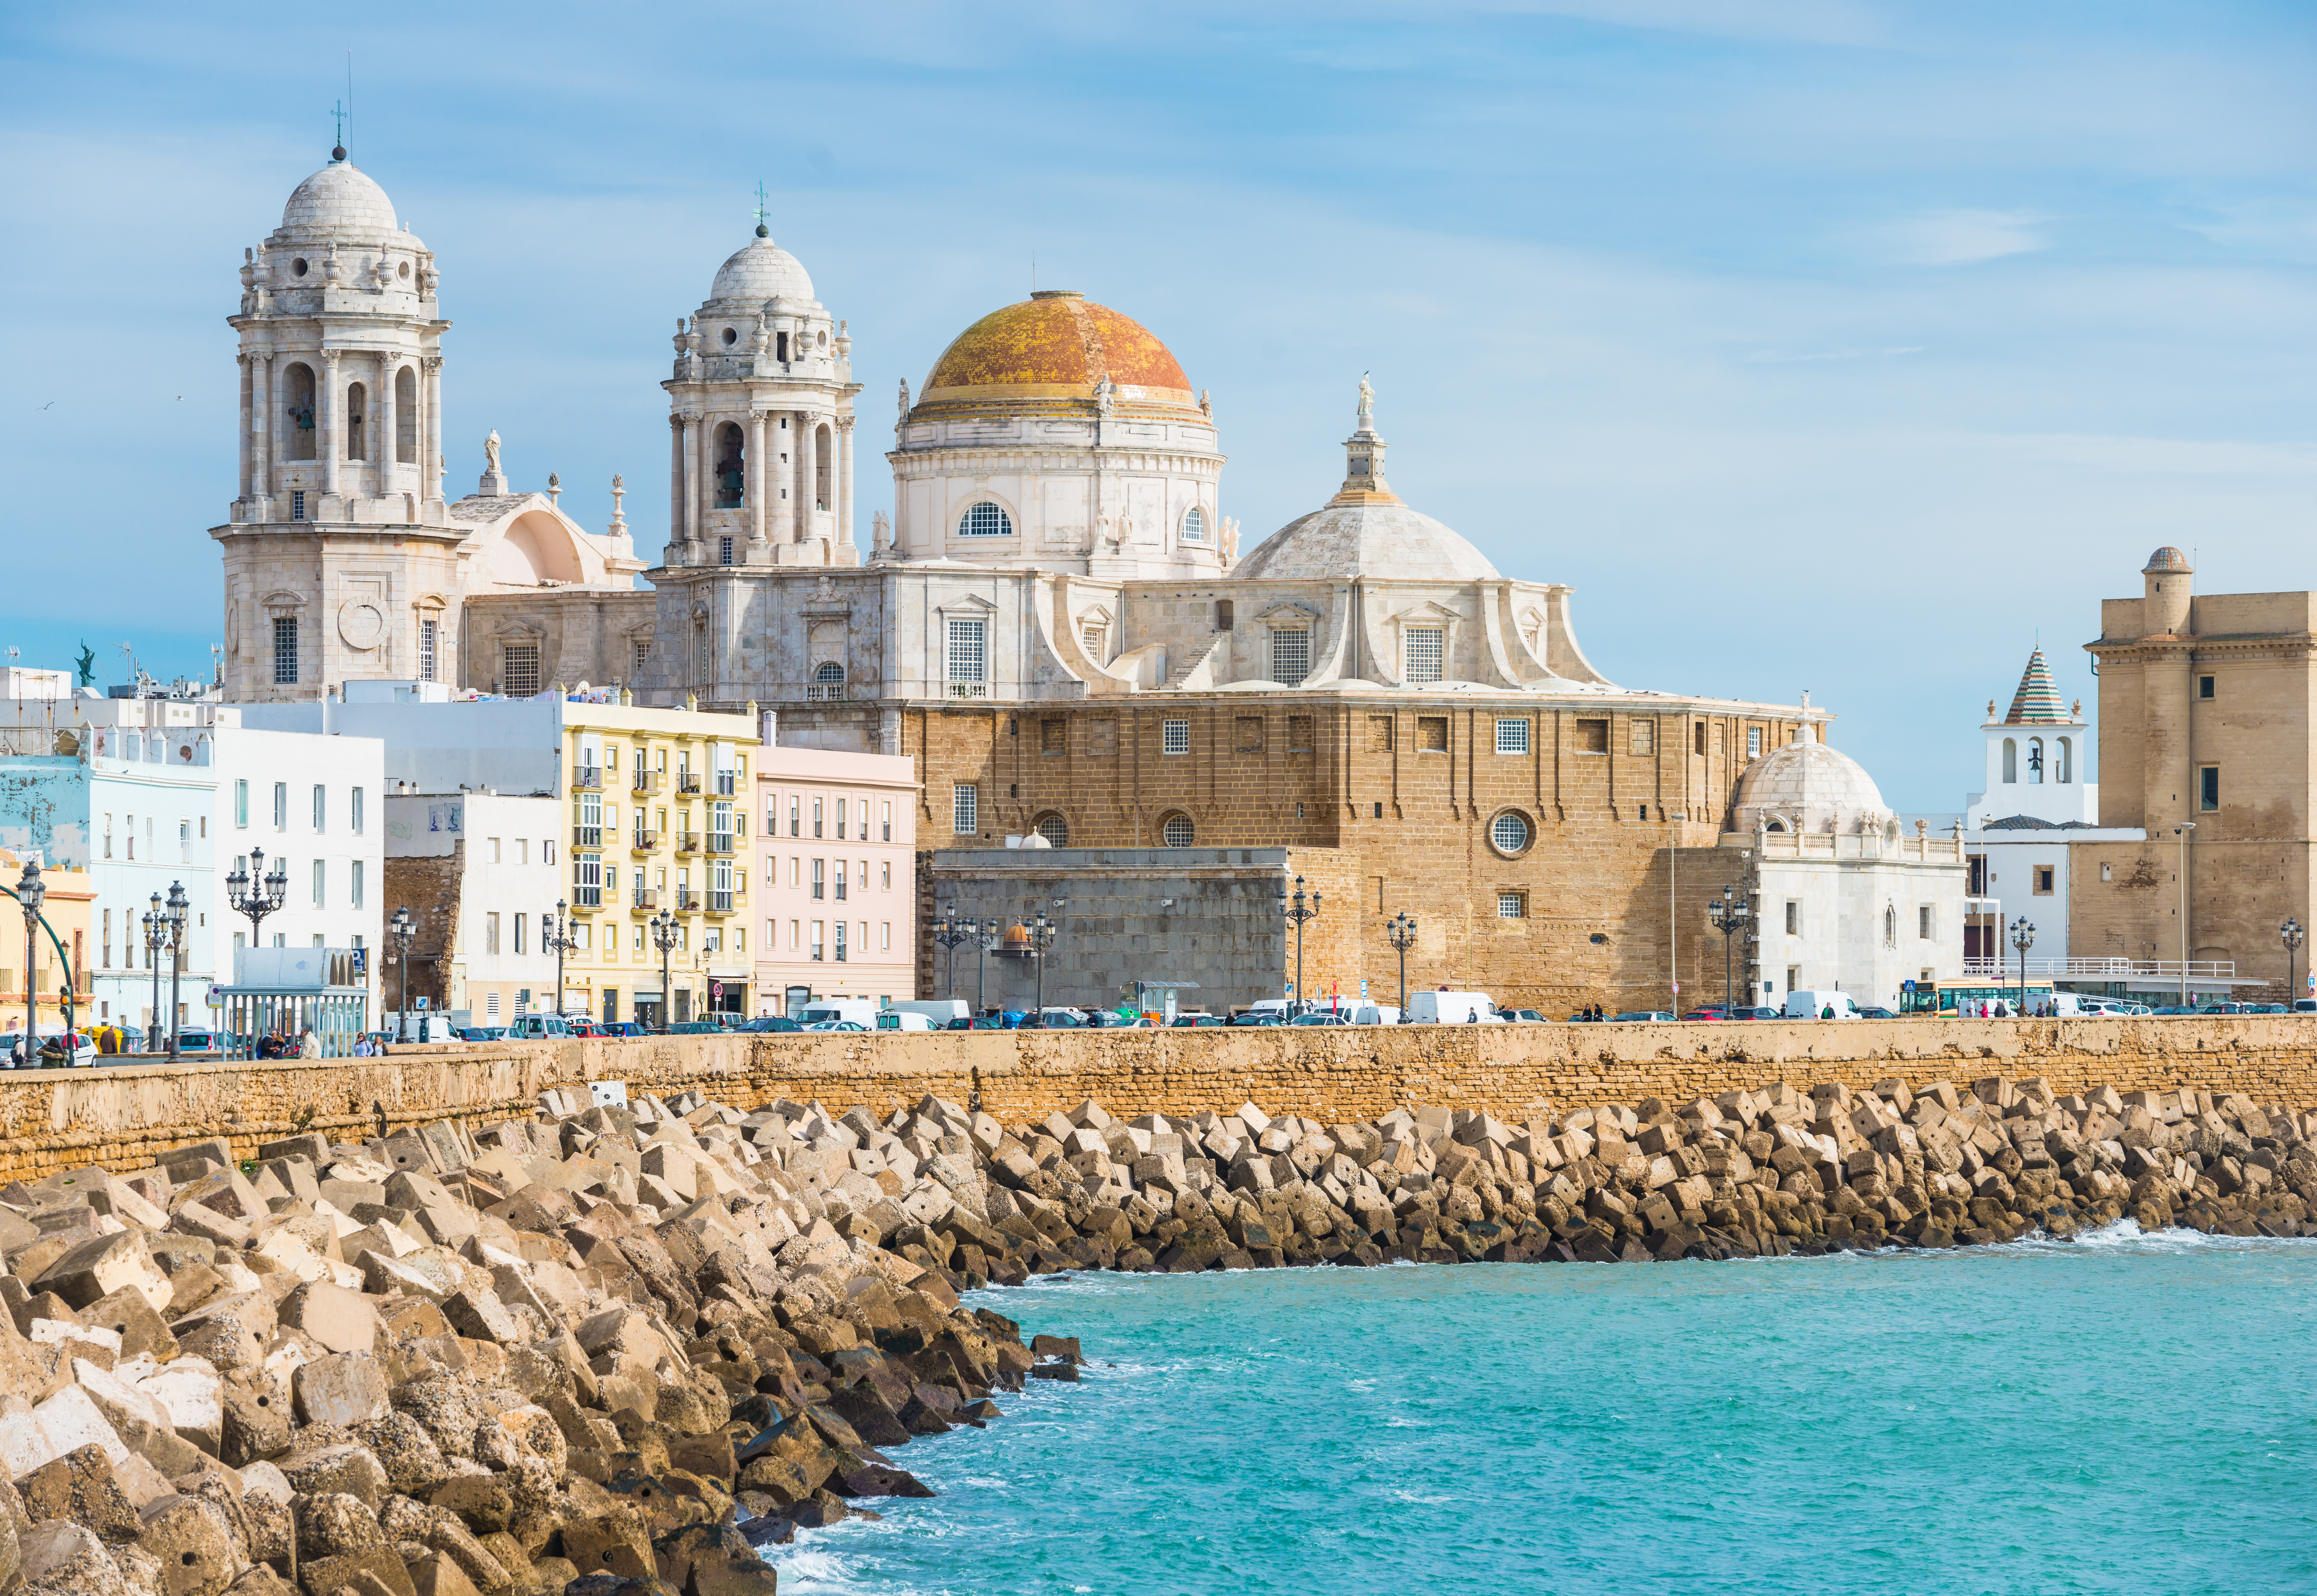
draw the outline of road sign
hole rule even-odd
[[[1917,990],[1916,982],[1911,979],[1902,981],[1901,991],[1907,992],[1912,992]]]
[[[724,987],[722,982],[711,982],[711,997],[720,999],[724,994]]]
[[[1363,1001],[1366,1000],[1370,996],[1369,988],[1369,981],[1365,978],[1362,978],[1360,984],[1360,997]]]
[[[414,1009],[420,1011],[426,1010],[430,1005],[430,1000],[428,996],[423,994],[416,997],[413,1000]]]

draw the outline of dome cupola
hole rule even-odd
[[[1819,741],[1815,725],[1806,721],[1797,728],[1794,740],[1758,759],[1741,778],[1736,799],[1735,829],[1742,833],[1757,829],[1851,834],[1885,830],[1895,820],[1870,776],[1855,760]]]

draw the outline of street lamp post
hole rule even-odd
[[[2021,1018],[2026,1017],[2027,977],[2026,960],[2027,951],[2033,943],[2036,928],[2023,915],[2015,919],[2009,928],[2009,944],[2018,954],[2019,993],[2018,1011]]]
[[[998,923],[993,917],[982,921],[977,944],[977,994],[976,1018],[986,1013],[986,961],[989,954],[995,951],[1000,933]]]
[[[2304,943],[2306,933],[2295,918],[2288,916],[2280,928],[2280,937],[2288,955],[2287,1008],[2291,1008],[2297,1000],[2297,951]]]
[[[1045,1027],[1043,996],[1043,972],[1048,952],[1060,929],[1060,920],[1050,917],[1042,906],[1030,925],[1032,955],[1036,966],[1036,1012],[1030,1023],[1039,1028]]]
[[[554,910],[542,916],[541,945],[545,948],[552,948],[557,957],[557,973],[553,1012],[561,1017],[564,1011],[564,973],[566,954],[576,946],[576,938],[568,918],[567,901],[559,900]]]
[[[166,925],[167,946],[170,965],[169,1053],[173,1062],[182,1056],[178,1022],[182,956],[190,901],[179,882],[172,882],[163,915]]]
[[[287,892],[286,861],[277,862],[273,875],[264,874],[264,855],[262,848],[252,848],[248,870],[237,865],[227,877],[229,907],[248,918],[251,923],[250,946],[258,946],[259,927],[264,918],[282,907]]]
[[[142,919],[151,989],[146,1051],[157,1054],[162,1050],[160,1041],[161,1011],[160,1001],[160,954],[166,942],[166,910],[161,894],[155,892],[150,897],[150,908]]]
[[[1400,1018],[1403,1024],[1407,1018],[1406,954],[1416,939],[1417,920],[1403,910],[1385,923],[1386,937],[1397,951],[1399,967]]]
[[[27,1008],[24,1063],[28,1067],[37,1063],[37,990],[33,974],[41,908],[45,895],[45,886],[40,878],[40,866],[37,861],[26,859],[16,890],[25,923],[25,998]],[[69,1050],[70,1043],[68,1037],[64,1045]]]
[[[957,919],[953,904],[934,922],[931,930],[934,942],[948,952],[948,983],[953,999],[955,994],[954,957],[956,949],[980,935],[978,921]]]
[[[2189,1004],[2188,990],[2190,936],[2188,918],[2188,859],[2190,834],[2196,828],[2195,822],[2183,822],[2175,828],[2175,832],[2181,839],[2180,865],[2178,871],[2178,910],[2181,962],[2180,984],[2180,1003],[2184,1009]]]
[[[1293,893],[1281,892],[1282,913],[1296,928],[1296,967],[1295,999],[1291,1009],[1291,1017],[1303,1013],[1306,1009],[1303,966],[1303,927],[1320,913],[1321,894],[1316,891],[1310,892],[1307,905],[1303,877],[1299,875],[1294,878]]]
[[[664,910],[651,917],[649,922],[654,945],[661,955],[663,983],[661,1000],[661,1034],[667,1034],[672,1021],[672,992],[669,957],[677,939],[677,920],[674,911]]]
[[[1718,899],[1709,900],[1711,923],[1723,935],[1725,948],[1725,1015],[1735,1009],[1732,963],[1732,945],[1736,936],[1747,927],[1751,918],[1750,905],[1747,900],[1736,897],[1731,887],[1726,886]]]
[[[398,1010],[397,1041],[401,1043],[408,1040],[409,973],[410,961],[409,951],[416,934],[415,919],[407,906],[399,906],[384,928],[395,951],[394,955],[400,971],[400,994]]]

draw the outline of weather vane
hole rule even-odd
[[[756,190],[757,202],[755,213],[757,224],[756,232],[758,237],[768,237],[768,203],[765,187],[760,180]]]

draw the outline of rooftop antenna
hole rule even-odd
[[[756,220],[756,236],[759,238],[769,238],[768,220],[768,206],[765,188],[760,179],[756,190],[757,202],[755,213]]]
[[[346,54],[347,91],[345,103],[345,128],[349,132],[353,118],[354,101],[353,91],[353,76],[352,65],[352,49],[349,46]],[[339,142],[344,146],[344,140],[343,134]]]

